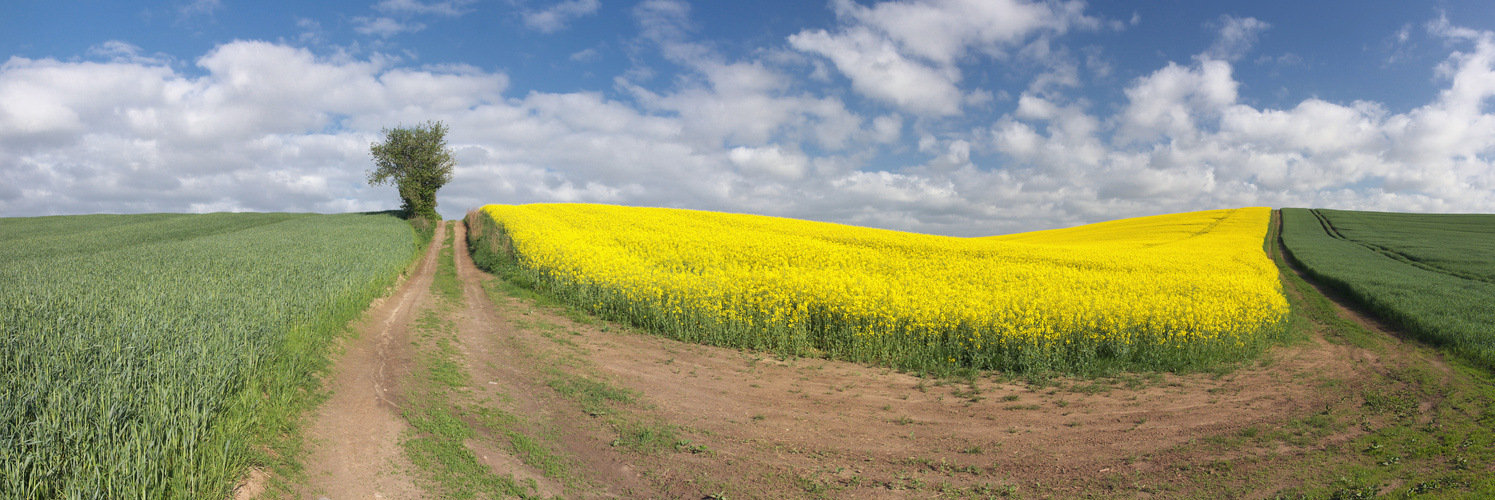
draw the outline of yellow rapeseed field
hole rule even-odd
[[[577,204],[483,206],[496,238],[513,253],[517,267],[550,292],[582,308],[690,341],[889,363],[906,367],[957,367],[1076,370],[1107,363],[1167,368],[1248,352],[1261,346],[1261,337],[1277,331],[1289,311],[1274,266],[1262,250],[1270,216],[1269,208],[1240,208],[1137,218],[1064,229],[985,238],[954,238],[760,216],[684,210]]]

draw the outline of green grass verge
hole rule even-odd
[[[448,225],[440,244],[436,268],[430,289],[439,303],[420,312],[413,329],[418,352],[414,372],[404,385],[407,403],[402,413],[413,429],[401,443],[417,472],[445,498],[532,498],[538,488],[533,484],[521,484],[511,475],[498,475],[480,461],[465,444],[466,440],[478,438],[478,434],[465,419],[455,390],[471,385],[471,376],[461,364],[461,353],[453,344],[456,340],[456,325],[445,317],[460,304],[463,294],[456,275],[453,250],[454,228]]]
[[[1239,454],[1244,448],[1275,449],[1281,445],[1321,448],[1294,459],[1295,477],[1308,483],[1304,486],[1282,489],[1270,497],[1287,499],[1392,498],[1495,498],[1495,477],[1487,473],[1495,464],[1495,380],[1489,373],[1456,357],[1446,359],[1453,373],[1444,373],[1428,363],[1437,356],[1418,357],[1419,346],[1399,346],[1415,354],[1387,359],[1388,371],[1362,380],[1317,380],[1326,390],[1340,390],[1348,384],[1355,395],[1271,429],[1251,427],[1234,434],[1208,437],[1191,446],[1208,446],[1223,454]],[[1304,336],[1315,329],[1329,338],[1385,354],[1394,341],[1339,316],[1333,303],[1295,273],[1283,255],[1271,253],[1282,272],[1294,314],[1293,335]],[[1211,485],[1219,495],[1261,494],[1263,485],[1249,474],[1207,465],[1182,467],[1195,481]],[[1346,442],[1324,442],[1329,437],[1352,427],[1358,428],[1357,436]]]
[[[460,301],[462,297],[461,285],[458,279],[454,262],[454,248],[455,228],[454,224],[447,224],[443,242],[440,248],[438,258],[438,266],[434,273],[431,291],[446,300],[451,301]]]

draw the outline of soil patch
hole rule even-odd
[[[488,464],[501,473],[513,473],[521,480],[536,480],[544,497],[563,494],[567,498],[631,498],[656,496],[631,461],[610,445],[617,433],[605,424],[581,411],[570,402],[558,396],[547,382],[555,376],[548,372],[556,358],[552,353],[553,342],[536,333],[520,327],[532,324],[516,318],[527,316],[518,309],[497,309],[489,299],[482,283],[492,277],[474,266],[468,254],[464,226],[458,224],[455,241],[457,274],[464,288],[464,307],[452,318],[457,321],[458,343],[467,370],[472,376],[472,394],[466,399],[515,417],[508,430],[520,434],[562,461],[568,481],[546,476],[545,472],[510,456]],[[485,442],[510,443],[505,453],[513,449],[513,437],[487,429]]]
[[[401,418],[397,390],[398,381],[408,373],[412,354],[409,349],[408,331],[415,312],[430,301],[429,290],[440,241],[431,244],[413,272],[392,295],[373,306],[356,327],[356,334],[343,344],[344,353],[335,363],[333,374],[325,383],[330,396],[310,417],[306,430],[309,452],[306,462],[306,481],[298,488],[297,497],[304,498],[352,499],[359,498],[419,498],[422,492],[409,474],[410,464],[400,450],[401,435],[408,427]],[[442,226],[438,225],[436,234],[441,234]]]

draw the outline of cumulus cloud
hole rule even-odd
[[[834,32],[822,29],[806,30],[791,36],[788,41],[795,49],[827,58],[848,78],[857,92],[915,114],[930,116],[946,116],[959,114],[967,93],[958,87],[962,75],[957,63],[973,52],[996,58],[1005,58],[1013,47],[1022,46],[1035,36],[1060,36],[1074,26],[1096,29],[1100,24],[1097,19],[1083,15],[1083,2],[1035,3],[1024,0],[921,0],[880,2],[868,8],[850,0],[833,0],[832,5],[843,26]]]
[[[729,158],[732,163],[746,170],[765,173],[778,177],[791,180],[803,178],[806,172],[806,166],[809,160],[805,155],[792,152],[786,152],[777,145],[766,147],[757,148],[743,147],[735,147],[729,153]]]
[[[875,142],[887,144],[895,143],[901,138],[902,134],[903,121],[901,116],[896,113],[877,117],[873,119],[873,135]]]
[[[1018,107],[990,128],[990,146],[1012,162],[1002,173],[1022,186],[1042,186],[1040,193],[1064,193],[1063,198],[1040,196],[1082,220],[1104,208],[1115,216],[1244,205],[1327,206],[1354,209],[1422,211],[1495,211],[1495,119],[1486,106],[1495,91],[1495,34],[1459,28],[1448,29],[1434,21],[1428,31],[1466,49],[1454,51],[1437,71],[1449,84],[1432,103],[1395,115],[1376,102],[1358,101],[1346,104],[1307,99],[1288,109],[1258,108],[1239,102],[1230,63],[1206,53],[1187,66],[1172,63],[1131,83],[1125,90],[1127,104],[1108,120],[1026,94]]]
[[[1170,62],[1166,67],[1140,79],[1124,91],[1129,100],[1120,118],[1119,139],[1131,141],[1148,142],[1164,137],[1189,137],[1199,131],[1199,119],[1212,117],[1224,107],[1236,101],[1238,83],[1233,78],[1231,64],[1221,60],[1205,59],[1192,68]]]
[[[1355,209],[1495,212],[1495,38],[1495,33],[1461,28],[1441,18],[1423,27],[1450,50],[1434,75],[1443,89],[1426,105],[1395,113],[1377,102],[1310,99],[1276,109],[1242,102],[1231,58],[1210,55],[1213,45],[1186,62],[1169,63],[1123,83],[1119,103],[1099,105],[1055,91],[1066,84],[1048,83],[985,99],[992,117],[967,117],[979,89],[961,89],[959,67],[970,59],[1062,53],[1062,45],[1036,42],[1093,23],[1072,3],[902,1],[868,5],[834,2],[841,27],[801,31],[785,42],[787,48],[733,59],[694,39],[687,3],[651,0],[634,8],[640,39],[629,42],[631,50],[656,50],[680,70],[663,85],[630,70],[615,79],[613,93],[515,91],[504,74],[464,65],[418,66],[381,54],[324,56],[279,42],[237,41],[217,46],[185,67],[122,41],[100,43],[82,60],[11,58],[0,65],[0,216],[74,213],[241,210],[337,212],[394,208],[399,203],[392,187],[367,187],[368,147],[382,128],[440,119],[449,126],[459,165],[439,199],[446,218],[486,203],[596,202],[748,212],[964,236],[1049,228],[1139,215],[1240,206],[1326,206]],[[889,106],[853,109],[835,79],[806,84],[805,61],[823,63],[849,80],[849,89]],[[1001,26],[979,26],[949,17],[951,12],[978,18],[983,9],[1008,9]],[[930,79],[933,87],[900,90],[879,70]],[[442,3],[386,2],[390,16],[408,10]],[[928,26],[940,26],[938,40],[919,39]]]
[[[1021,0],[959,0],[889,1],[866,7],[849,0],[837,0],[832,3],[838,16],[853,23],[868,26],[884,33],[910,54],[943,65],[953,64],[971,49],[999,57],[1009,48],[1021,44],[1038,31],[1062,34],[1075,24],[1095,28],[1098,20],[1083,15],[1083,2],[1051,3],[1034,3]]]
[[[599,0],[565,0],[551,5],[540,10],[526,12],[523,17],[527,27],[543,33],[552,33],[562,30],[572,21],[577,18],[594,14],[600,8],[601,4]]]
[[[900,54],[892,41],[865,28],[855,28],[837,35],[821,30],[800,33],[790,37],[790,43],[797,49],[822,55],[831,60],[839,70],[851,80],[853,88],[861,94],[894,104],[900,108],[916,114],[941,116],[959,114],[963,95],[955,83],[960,79],[959,70],[952,66],[937,68],[909,59]]]
[[[450,218],[482,203],[560,201],[627,203],[788,214],[784,197],[804,197],[796,183],[820,172],[844,170],[833,158],[811,158],[798,150],[799,140],[841,148],[867,139],[860,120],[833,99],[775,95],[783,89],[782,77],[752,62],[720,63],[700,67],[710,85],[654,95],[658,109],[727,110],[721,117],[707,112],[663,117],[597,93],[538,93],[506,98],[507,77],[464,66],[407,68],[384,56],[321,58],[306,50],[267,42],[241,41],[222,45],[195,61],[203,76],[188,76],[167,65],[136,62],[70,62],[12,57],[0,70],[0,185],[13,186],[0,192],[0,215],[36,215],[60,213],[239,210],[346,211],[390,208],[398,202],[392,188],[366,186],[362,179],[370,164],[367,148],[382,128],[434,119],[448,123],[459,163],[452,182],[441,192],[441,210]],[[762,123],[729,114],[763,105]],[[882,120],[885,135],[898,118]],[[778,137],[797,141],[780,146]]]
[[[679,1],[653,0],[642,4],[634,10],[644,38],[657,46],[666,57],[685,68],[691,77],[667,93],[655,92],[628,78],[616,80],[646,110],[673,114],[680,120],[684,136],[703,149],[728,146],[764,146],[775,140],[786,139],[809,144],[834,152],[873,138],[879,131],[867,128],[863,118],[850,110],[837,97],[820,97],[794,90],[792,78],[766,62],[757,60],[730,61],[706,46],[689,40],[689,6]],[[884,135],[891,125],[883,124]]]
[[[381,115],[391,109],[441,110],[498,100],[507,82],[503,75],[389,69],[379,60],[336,62],[319,59],[305,50],[262,42],[236,42],[220,46],[196,62],[207,74],[195,78],[182,75],[169,66],[134,62],[67,62],[13,58],[0,67],[0,162],[7,185],[25,186],[20,197],[2,202],[0,212],[9,215],[56,213],[219,210],[299,210],[338,211],[372,209],[388,203],[366,195],[361,176],[373,127],[333,132],[343,120]]]

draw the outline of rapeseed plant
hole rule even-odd
[[[950,367],[1080,370],[1116,364],[1172,369],[1252,353],[1282,324],[1289,311],[1274,267],[1262,249],[1270,215],[1268,207],[1219,210],[1121,220],[1073,228],[985,238],[953,238],[771,217],[684,210],[577,204],[487,205],[480,212],[500,242],[531,281],[578,307],[690,341],[886,363],[917,369]]]

